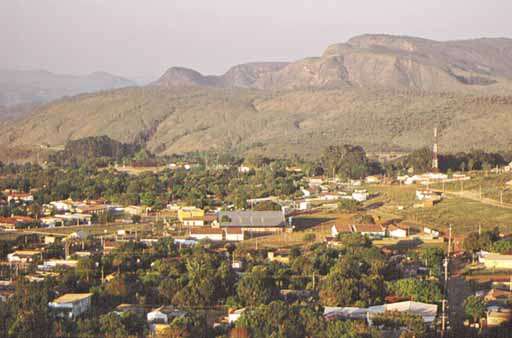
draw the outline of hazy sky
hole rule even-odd
[[[224,73],[229,66],[250,61],[285,61],[320,55],[329,44],[345,41],[352,36],[365,33],[382,33],[410,35],[442,40],[482,37],[512,37],[512,0],[312,0],[308,1],[294,0],[0,0],[0,68],[17,69],[44,69],[61,73],[83,74],[101,70],[136,79],[153,80],[171,66],[186,66],[208,74]]]

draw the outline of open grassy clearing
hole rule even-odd
[[[443,186],[446,192],[455,192],[460,193],[462,191],[475,197],[479,197],[486,198],[498,201],[502,198],[504,203],[512,203],[512,186],[505,184],[512,180],[512,173],[495,174],[491,173],[486,174],[482,173],[478,173],[471,175],[471,180],[460,182],[453,182],[442,184],[438,184],[432,185],[432,188],[443,190]]]
[[[297,246],[302,246],[316,242],[320,242],[324,240],[325,237],[330,235],[330,228],[337,222],[349,222],[353,214],[325,213],[319,213],[315,214],[293,217],[293,223],[296,227],[296,231],[289,233],[283,233],[251,238],[238,244],[241,249],[252,249],[256,248],[256,244],[260,248],[291,248]],[[309,241],[305,238],[307,234],[314,234],[315,236],[314,240]]]
[[[415,186],[376,186],[370,187],[370,191],[379,193],[379,196],[372,200],[375,203],[380,201],[385,204],[369,212],[382,219],[399,218],[404,220],[422,225],[430,225],[445,231],[451,223],[454,225],[454,235],[463,235],[469,232],[477,230],[479,225],[484,229],[499,226],[502,231],[508,232],[512,231],[512,210],[482,203],[478,201],[454,196],[447,196],[443,201],[432,208],[411,208],[415,201]],[[398,206],[404,206],[403,210],[398,210]],[[474,186],[478,186],[474,182]]]

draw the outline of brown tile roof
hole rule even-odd
[[[190,233],[193,234],[218,234],[222,235],[224,233],[222,229],[218,228],[204,227],[193,227],[195,228],[191,228]]]
[[[229,234],[241,234],[243,233],[241,228],[234,227],[228,228],[230,227],[226,228],[225,229],[226,233]]]
[[[336,230],[338,233],[342,233],[353,232],[352,226],[349,224],[336,224],[334,225],[336,229]]]
[[[377,224],[355,224],[354,227],[356,232],[368,233],[383,232],[385,229],[381,225]]]

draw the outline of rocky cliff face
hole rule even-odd
[[[351,86],[358,87],[395,89],[409,89],[431,91],[466,91],[470,86],[479,87],[503,88],[497,83],[504,83],[507,87],[512,77],[512,39],[484,39],[442,42],[418,38],[383,35],[365,35],[352,38],[348,42],[329,46],[321,56],[309,58],[290,63],[254,63],[235,66],[222,76],[204,76],[192,70],[178,72],[171,68],[157,84],[168,85],[256,88],[266,90],[284,90],[302,88],[330,88]]]

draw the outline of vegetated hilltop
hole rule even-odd
[[[67,75],[55,74],[44,70],[28,71],[6,70],[0,70],[0,106],[10,107],[22,104],[30,104],[48,102],[66,96],[71,96],[83,93],[94,92],[136,85],[133,82],[124,78],[103,72],[97,72],[84,76]]]
[[[294,153],[316,157],[326,145],[350,143],[362,145],[368,150],[412,150],[432,143],[432,128],[439,124],[441,131],[440,143],[443,151],[467,150],[472,148],[503,149],[510,147],[512,136],[509,132],[512,127],[512,99],[477,97],[471,95],[369,90],[365,89],[299,90],[283,92],[267,92],[245,89],[193,88],[173,88],[146,87],[122,89],[61,100],[40,108],[30,116],[1,128],[0,143],[12,146],[30,146],[45,142],[51,145],[62,145],[68,140],[104,134],[123,142],[143,141],[150,151],[160,154],[212,149],[228,149],[242,153],[252,152],[274,156],[288,156]]]
[[[330,46],[321,57],[306,59],[291,63],[253,63],[235,66],[222,76],[206,76],[187,68],[171,68],[157,81],[146,87],[120,89],[62,99],[38,108],[32,114],[17,121],[7,122],[0,126],[0,146],[30,148],[47,142],[50,146],[62,145],[71,140],[91,136],[105,135],[122,142],[136,142],[159,154],[215,149],[229,150],[244,153],[251,152],[273,156],[289,156],[295,153],[315,158],[326,145],[347,143],[363,145],[369,151],[410,150],[431,144],[434,125],[440,128],[441,151],[455,151],[482,148],[489,150],[509,149],[512,143],[512,99],[510,95],[512,87],[512,39],[484,39],[444,42],[416,38],[381,35],[364,35],[340,44]]]

